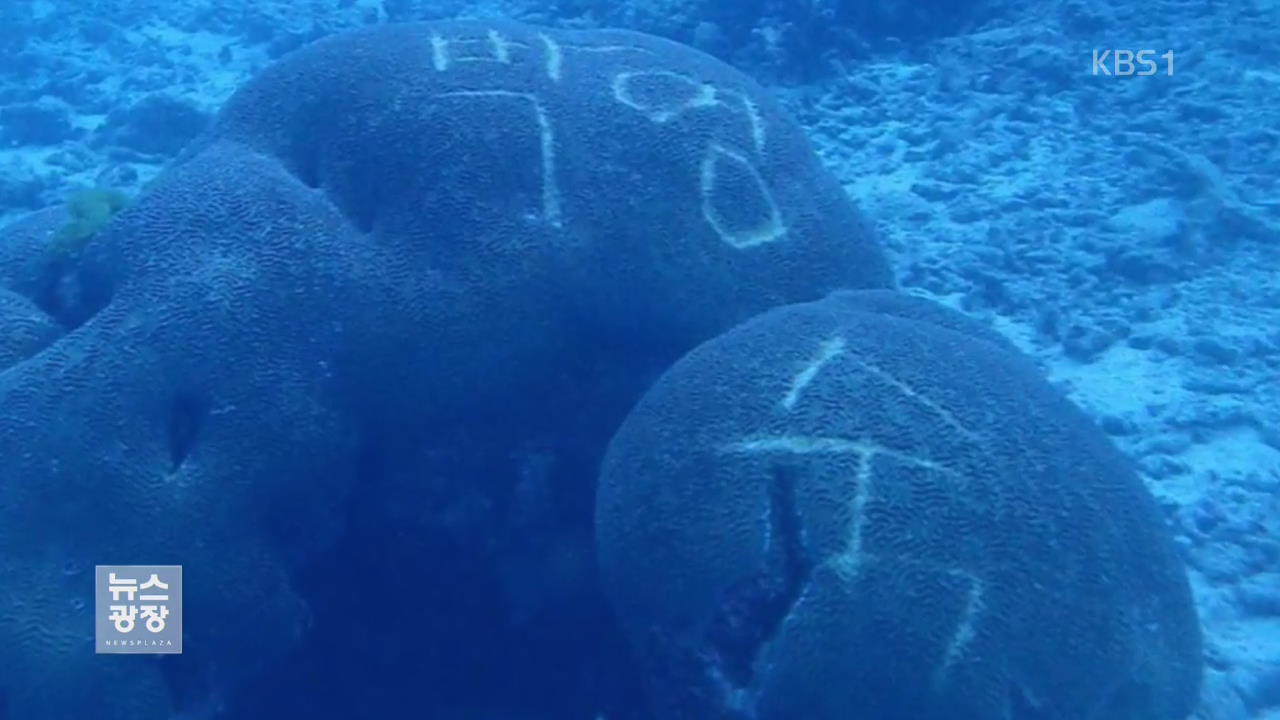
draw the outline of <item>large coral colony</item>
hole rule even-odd
[[[542,524],[581,532],[599,570],[580,574],[593,586],[564,604],[607,601],[652,718],[1183,720],[1194,710],[1200,678],[1200,632],[1184,571],[1156,505],[1124,457],[1005,340],[978,322],[898,289],[872,229],[815,157],[802,131],[757,84],[720,62],[682,45],[627,31],[559,31],[508,23],[448,22],[377,26],[320,40],[279,60],[235,93],[208,130],[126,207],[114,194],[91,194],[14,222],[0,241],[0,430],[0,547],[6,574],[0,600],[0,693],[7,718],[167,718],[204,693],[234,699],[293,658],[342,591],[316,579],[398,558],[397,583],[428,588],[455,568],[441,537],[479,566],[496,560],[477,539],[515,521],[457,509],[508,505],[528,487],[530,447],[547,456]],[[183,659],[92,655],[92,574],[65,571],[116,561],[183,565],[187,631]],[[357,663],[422,656],[424,612],[386,607],[396,622],[366,624]],[[310,677],[359,686],[368,676],[315,666]],[[449,589],[490,609],[490,584]],[[550,572],[521,575],[525,586],[550,587]]]

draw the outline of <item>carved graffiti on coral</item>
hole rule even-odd
[[[513,41],[497,30],[490,29],[484,38],[451,38],[438,33],[432,33],[430,37],[433,67],[438,72],[447,71],[456,64],[471,63],[492,63],[508,65],[512,64],[512,50],[530,50],[530,45]]]
[[[746,126],[746,134],[755,153],[763,152],[767,143],[766,127],[757,104],[745,94],[735,90],[723,88],[681,74],[668,71],[629,71],[616,74],[612,83],[612,92],[616,101],[640,112],[657,124],[667,123],[689,112],[710,109],[722,109],[742,117]]]
[[[812,382],[820,371],[833,360],[839,357],[846,349],[847,343],[844,337],[837,335],[821,343],[813,359],[794,376],[786,393],[780,402],[781,406],[787,410],[793,409],[803,392]]]
[[[966,426],[948,409],[904,381],[865,358],[850,356],[850,360],[866,373],[889,385],[913,402],[923,406],[956,432],[972,441],[980,443],[984,441],[983,437]]]
[[[787,228],[777,205],[763,178],[755,167],[741,154],[713,142],[709,147],[701,165],[699,186],[704,219],[724,242],[737,249],[747,249],[780,240],[786,236]],[[721,202],[718,193],[727,182],[722,177],[736,172],[739,181],[730,197]],[[759,211],[759,217],[750,222],[735,221],[731,216],[741,213],[744,208],[753,208]]]
[[[474,91],[455,91],[437,94],[441,98],[473,97],[508,98],[528,103],[532,110],[538,131],[541,167],[540,172],[542,188],[541,199],[543,220],[558,229],[563,223],[562,198],[556,174],[556,148],[554,128],[549,113],[535,94],[501,90],[476,90]]]
[[[639,111],[655,123],[666,123],[693,109],[718,106],[715,87],[680,74],[668,71],[633,71],[616,74],[612,84],[613,97],[620,103]]]
[[[487,63],[514,65],[522,59],[518,55],[532,56],[535,50],[532,45],[511,39],[498,30],[490,28],[484,37],[449,36],[436,32],[429,36],[433,69],[438,72],[445,72],[460,64],[475,63]],[[543,67],[548,79],[558,83],[563,77],[566,51],[589,53],[633,53],[652,56],[651,51],[638,47],[622,45],[565,46],[545,33],[538,33],[541,46]]]
[[[698,169],[699,189],[704,220],[725,243],[739,250],[767,244],[785,237],[788,230],[767,183],[752,159],[764,152],[768,140],[766,124],[756,103],[744,92],[720,87],[684,74],[663,70],[629,70],[613,74],[610,89],[615,100],[657,124],[670,123],[692,112],[722,111],[741,122],[745,149],[730,147],[722,138],[709,142]],[[442,73],[465,63],[488,63],[511,66],[524,60],[540,62],[548,79],[558,84],[565,75],[566,52],[654,54],[643,48],[624,45],[565,46],[544,33],[538,35],[541,47],[513,40],[497,30],[489,29],[483,37],[430,34],[431,68]],[[550,113],[536,94],[502,89],[451,91],[436,97],[513,97],[531,103],[541,140],[543,218],[554,227],[562,227],[562,198],[556,176],[556,140]]]
[[[563,67],[564,55],[561,45],[544,33],[540,33],[539,37],[543,44],[545,57],[545,71],[549,79],[558,83],[563,77]]]
[[[872,563],[885,562],[960,581],[964,586],[965,597],[950,638],[940,658],[932,679],[935,686],[945,683],[954,665],[963,658],[976,633],[977,621],[985,609],[983,580],[967,568],[945,566],[909,557],[879,558],[867,552],[864,546],[868,506],[874,498],[876,478],[872,462],[878,457],[887,457],[900,464],[959,478],[959,473],[933,460],[890,448],[868,439],[852,439],[825,436],[771,435],[745,438],[725,445],[720,449],[727,454],[816,455],[851,455],[857,459],[857,469],[849,504],[849,517],[844,546],[820,563],[835,571],[847,586],[852,586],[858,579],[863,568]]]
[[[767,143],[767,130],[758,106],[743,93],[718,87],[685,75],[668,71],[629,71],[615,74],[612,85],[613,98],[619,103],[639,112],[652,122],[659,124],[671,123],[689,113],[720,109],[743,120],[748,152],[732,148],[716,140],[709,144],[700,169],[700,188],[704,218],[722,240],[738,249],[746,249],[775,241],[786,236],[787,228],[765,180],[749,156],[762,154]],[[733,166],[745,183],[734,188],[742,194],[734,195],[733,208],[753,207],[763,211],[752,223],[744,223],[731,221],[728,208],[717,201],[716,196],[726,166]]]

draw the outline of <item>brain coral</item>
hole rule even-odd
[[[337,218],[312,196],[278,191],[281,175],[249,155],[199,158],[177,169],[103,241],[118,254],[138,253],[106,306],[51,345],[0,373],[0,550],[3,556],[5,592],[0,597],[0,674],[10,718],[117,717],[137,720],[168,717],[167,698],[142,691],[163,688],[160,662],[147,658],[92,660],[92,565],[137,563],[184,564],[189,583],[184,605],[189,616],[202,619],[187,626],[191,658],[220,659],[225,673],[249,669],[254,663],[225,663],[228,657],[272,661],[306,619],[286,579],[291,562],[334,531],[330,516],[345,486],[351,434],[324,389],[333,382],[323,359],[333,353],[335,306],[348,301],[322,253],[310,254],[293,243],[341,235]],[[171,243],[166,252],[144,255],[151,242]]]
[[[821,301],[773,309],[696,348],[656,383],[617,432],[605,458],[597,501],[598,550],[605,586],[650,668],[661,717],[841,720],[858,717],[928,720],[1184,720],[1194,705],[1200,676],[1200,634],[1185,575],[1155,502],[1120,453],[1020,355],[965,329],[970,323],[948,311],[877,294],[838,293]]]
[[[566,415],[596,412],[564,390],[581,383],[580,367],[620,394],[613,404],[626,407],[643,378],[705,338],[777,303],[814,299],[836,287],[884,287],[892,281],[874,236],[818,162],[798,128],[747,78],[688,48],[632,33],[552,31],[505,23],[442,23],[376,27],[320,41],[268,69],[231,98],[209,131],[51,277],[28,242],[10,244],[24,263],[11,281],[15,293],[43,308],[51,287],[68,288],[50,311],[66,332],[46,346],[24,345],[0,376],[0,534],[0,692],[12,720],[78,717],[165,718],[169,712],[160,660],[132,662],[127,682],[116,682],[117,663],[92,662],[85,605],[94,564],[183,564],[188,622],[184,661],[214,669],[227,684],[281,658],[308,623],[306,603],[289,580],[297,569],[315,563],[341,529],[340,517],[362,460],[406,437],[420,444],[447,427],[511,433],[546,432]],[[617,368],[631,363],[645,371],[619,381]]]
[[[59,232],[69,224],[72,215],[65,206],[55,206],[24,215],[0,230],[0,287],[24,297],[39,306],[49,295],[49,266],[52,255],[50,251]]]
[[[497,400],[510,412],[512,396],[531,396],[535,384],[571,358],[598,348],[662,348],[662,367],[692,345],[767,307],[817,297],[836,287],[884,287],[891,275],[873,234],[813,153],[803,132],[762,89],[744,75],[690,48],[640,34],[617,31],[559,32],[506,22],[383,25],[323,40],[278,62],[237,93],[188,156],[242,148],[279,165],[299,189],[313,188],[342,213],[362,251],[358,268],[367,285],[356,331],[396,397],[382,399],[395,404],[426,378],[450,376],[448,388],[431,387],[435,407],[461,412]],[[542,416],[550,399],[529,403]]]
[[[0,287],[0,327],[4,327],[4,334],[0,336],[0,369],[6,368],[20,361],[28,358],[54,341],[62,332],[55,322],[26,298]]]

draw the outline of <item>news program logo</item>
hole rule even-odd
[[[100,653],[129,654],[177,654],[182,652],[182,567],[173,565],[100,565],[95,567],[95,652]]]

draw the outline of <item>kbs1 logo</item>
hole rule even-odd
[[[126,654],[177,654],[182,652],[182,567],[178,566],[98,565],[96,569],[95,648],[97,653]]]
[[[1138,50],[1108,49],[1103,50],[1093,49],[1091,72],[1092,76],[1115,76],[1119,77],[1155,75],[1163,69],[1165,75],[1170,76],[1174,75],[1174,52],[1170,50],[1158,55],[1155,50],[1147,49]]]

